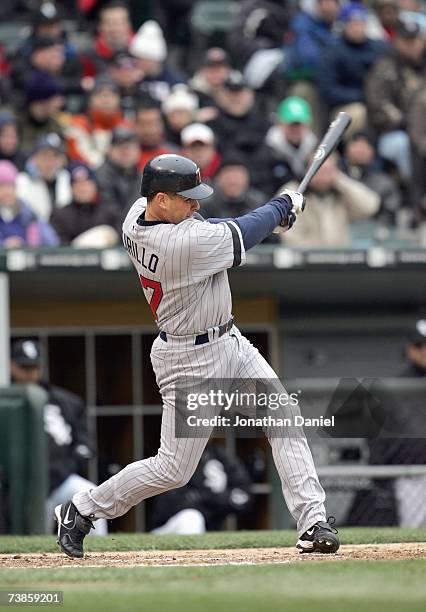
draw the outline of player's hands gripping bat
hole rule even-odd
[[[285,190],[279,195],[290,195],[293,205],[293,207],[290,213],[289,218],[283,221],[283,225],[278,226],[274,231],[280,233],[288,230],[292,226],[296,219],[298,214],[304,210],[305,204],[303,194],[313,178],[325,161],[330,155],[342,137],[352,120],[351,116],[345,112],[340,112],[330,125],[325,135],[316,150],[312,161],[296,192],[288,192]],[[295,198],[295,194],[299,194],[303,201],[303,205],[299,205],[300,199]],[[298,206],[294,205],[293,200],[297,200]]]

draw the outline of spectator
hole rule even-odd
[[[87,246],[103,248],[118,243],[121,232],[122,214],[118,207],[110,203],[101,201],[98,188],[93,170],[81,163],[75,163],[70,169],[73,202],[63,208],[54,210],[50,221],[58,234],[63,245],[71,244],[75,246]]]
[[[373,14],[377,21],[371,20],[368,29],[372,36],[387,41],[392,41],[395,37],[400,13],[398,5],[398,0],[374,0],[372,4]]]
[[[143,24],[135,35],[129,47],[130,52],[136,59],[137,66],[143,74],[143,77],[139,84],[139,90],[140,94],[147,94],[163,103],[169,94],[172,87],[177,84],[186,82],[184,76],[167,62],[167,46],[161,29],[157,22],[150,20]]]
[[[23,45],[18,51],[13,59],[12,66],[11,79],[15,90],[18,94],[24,87],[26,81],[33,72],[39,72],[51,75],[55,78],[65,95],[76,94],[81,95],[83,91],[81,86],[82,72],[82,67],[78,59],[76,51],[67,41],[60,19],[54,6],[50,3],[41,7],[40,11],[34,18],[32,31],[29,38],[25,40]]]
[[[255,52],[282,47],[284,36],[288,29],[290,20],[294,12],[294,4],[280,0],[243,0],[240,4],[239,8],[230,37],[231,44],[235,57],[239,59],[241,68]]]
[[[188,125],[195,121],[195,117],[198,106],[198,100],[196,95],[191,92],[185,85],[181,84],[173,87],[170,94],[162,104],[162,109],[166,120],[167,140],[171,143],[178,147],[182,145],[180,135],[182,130]]]
[[[309,105],[304,99],[297,97],[288,97],[281,102],[277,110],[278,117],[276,125],[272,126],[267,133],[265,141],[271,153],[271,179],[274,184],[274,188],[278,189],[279,185],[290,180],[302,178],[305,170],[308,157],[314,149],[317,143],[317,138],[310,128],[312,117]]]
[[[67,161],[63,142],[57,134],[53,133],[39,139],[33,152],[26,165],[25,171],[19,174],[17,178],[17,191],[18,197],[27,202],[40,219],[48,221],[53,210],[64,206],[70,203],[72,199],[69,172],[65,168]]]
[[[127,51],[133,36],[128,6],[125,2],[118,0],[113,0],[100,8],[98,15],[97,29],[98,33],[93,45],[93,48],[82,54],[81,59],[84,69],[84,77],[95,77],[103,73],[107,68],[110,61],[118,51]]]
[[[366,25],[368,13],[362,4],[355,2],[343,7],[339,17],[343,27],[343,33],[336,40],[328,45],[324,52],[317,78],[320,93],[328,105],[330,111],[336,113],[341,110],[348,112],[352,117],[351,131],[358,131],[366,128],[366,113],[364,89],[364,83],[368,70],[372,65],[386,50],[386,45],[383,41],[368,39],[366,33]]]
[[[215,136],[211,128],[201,123],[193,123],[183,129],[181,134],[182,148],[182,154],[190,158],[199,166],[201,173],[202,179],[213,179],[218,171],[221,163],[221,156],[215,145]]]
[[[151,516],[152,532],[160,535],[165,534],[198,534],[213,530],[217,531],[223,528],[223,523],[227,516],[232,515],[242,516],[249,511],[252,501],[250,491],[250,477],[242,461],[237,458],[231,459],[226,450],[214,444],[210,443],[204,452],[197,468],[189,483],[180,489],[167,492],[153,499]]]
[[[322,133],[325,116],[325,109],[317,90],[316,79],[325,48],[335,39],[334,27],[340,11],[340,0],[314,0],[312,10],[299,10],[291,21],[290,28],[294,38],[284,46],[284,57],[283,68],[286,79],[290,84],[291,95],[301,97],[307,100],[310,104],[313,115],[313,127],[316,134]]]
[[[217,98],[219,113],[216,119],[207,123],[212,129],[217,139],[219,149],[237,149],[246,157],[254,185],[257,186],[260,182],[259,175],[264,176],[263,162],[259,158],[257,154],[263,143],[271,123],[261,114],[257,112],[255,93],[247,84],[240,72],[233,72],[225,83]]]
[[[2,112],[0,115],[0,159],[11,161],[19,170],[23,170],[25,163],[25,156],[20,149],[20,137],[17,122],[17,118],[12,113],[6,112]]]
[[[214,181],[215,191],[212,197],[203,202],[201,212],[205,218],[234,218],[245,214],[258,207],[261,202],[266,202],[268,199],[265,194],[253,188],[250,184],[250,176],[246,162],[243,156],[237,152],[229,152],[222,160]],[[265,243],[276,243],[280,241],[278,235],[274,234],[263,241]]]
[[[412,395],[405,398],[403,403],[395,401],[387,395],[383,398],[378,389],[374,394],[376,409],[380,409],[384,416],[384,435],[370,440],[370,464],[383,465],[426,465],[426,447],[424,443],[425,429],[425,418],[424,397],[419,397],[417,401]],[[404,528],[420,528],[426,526],[426,475],[399,477],[395,479],[392,494],[395,498],[398,524]],[[405,347],[407,365],[401,374],[402,377],[426,380],[426,320],[422,319],[416,322]]]
[[[332,154],[324,163],[318,172],[313,178],[307,192],[307,199],[309,203],[306,209],[290,232],[282,234],[285,243],[290,246],[313,248],[328,248],[349,247],[351,242],[350,222],[370,217],[377,213],[380,205],[380,200],[378,195],[360,182],[348,177],[338,170],[336,154]],[[296,189],[297,185],[293,183],[282,186],[291,189]]]
[[[142,79],[143,73],[138,67],[135,58],[126,51],[119,51],[114,56],[109,65],[108,73],[111,78],[117,85],[120,93],[121,101],[121,107],[124,115],[127,120],[134,121],[137,104],[138,88],[138,82]]]
[[[137,109],[135,122],[141,151],[139,163],[139,169],[142,171],[147,162],[155,156],[172,152],[173,147],[165,140],[165,127],[160,108],[159,103],[151,98],[147,97],[141,101]]]
[[[413,98],[407,113],[407,122],[408,134],[411,141],[413,160],[413,177],[411,182],[413,203],[414,203],[414,220],[416,224],[426,220],[426,127],[425,123],[426,111],[426,85],[425,83]]]
[[[217,47],[212,47],[207,50],[200,68],[195,73],[188,83],[198,96],[202,107],[214,107],[216,102],[216,97],[219,92],[230,75],[231,67],[229,57],[224,49]]]
[[[139,197],[141,181],[138,165],[140,154],[139,144],[137,135],[135,131],[127,128],[116,128],[112,133],[111,145],[104,163],[96,172],[96,177],[101,201],[105,203],[111,203],[120,209],[124,215],[135,200]]]
[[[0,162],[0,248],[14,248],[26,246],[32,247],[51,246],[57,246],[59,242],[57,235],[50,225],[43,221],[39,220],[35,214],[27,204],[18,198],[16,191],[16,183],[18,172],[16,167],[9,161],[4,160]]]
[[[96,486],[81,475],[86,471],[88,459],[94,457],[94,452],[89,438],[86,409],[81,399],[69,391],[53,385],[43,379],[41,351],[39,344],[31,339],[17,340],[12,346],[11,357],[11,373],[13,382],[21,384],[36,384],[41,386],[48,394],[47,404],[44,408],[44,430],[47,436],[48,446],[49,486],[49,496],[46,502],[46,527],[52,532],[54,510],[55,506],[62,503],[76,492],[82,490],[87,490]],[[107,523],[105,519],[97,522],[95,535],[107,535]]]
[[[63,104],[63,99],[61,90],[58,83],[53,77],[35,72],[25,87],[25,106],[19,118],[19,131],[21,135],[21,147],[23,152],[27,155],[31,154],[38,139],[41,137],[50,133],[57,133],[60,137],[64,137],[64,129],[60,122],[60,114]]]
[[[393,163],[397,168],[402,179],[408,183],[412,172],[409,137],[406,131],[408,110],[412,99],[423,85],[426,72],[425,49],[425,41],[422,37],[417,24],[401,22],[398,24],[397,34],[393,41],[391,49],[387,55],[379,59],[373,66],[367,78],[365,86],[367,106],[372,127],[376,130],[378,137],[378,151],[381,157]]]
[[[99,167],[103,162],[111,141],[111,133],[114,128],[127,125],[120,107],[120,96],[117,84],[107,77],[99,77],[89,97],[87,113],[77,115],[73,117],[67,131],[68,141],[68,154],[70,159],[84,162],[94,168]]]
[[[355,132],[345,145],[342,166],[347,175],[356,180],[360,181],[365,185],[377,193],[380,197],[380,208],[376,218],[383,224],[391,227],[395,225],[398,214],[402,204],[402,195],[397,184],[390,175],[384,172],[377,156],[373,142],[367,133],[363,132]]]

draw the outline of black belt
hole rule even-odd
[[[217,337],[219,338],[232,329],[234,322],[233,318],[232,318],[223,324],[218,327],[219,332]],[[194,345],[201,345],[209,342],[209,336],[208,331],[204,333],[200,334],[195,337]],[[165,342],[168,341],[166,332],[162,331],[159,333],[159,337]]]

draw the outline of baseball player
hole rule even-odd
[[[59,547],[70,557],[83,557],[83,541],[98,518],[112,519],[126,513],[131,507],[152,496],[185,485],[194,473],[209,437],[185,438],[175,436],[175,414],[176,386],[183,377],[204,379],[277,379],[277,375],[257,350],[240,332],[232,319],[232,302],[226,269],[244,264],[247,250],[259,243],[276,230],[288,230],[304,207],[304,197],[296,192],[286,191],[248,214],[234,219],[201,219],[196,216],[200,201],[213,193],[212,188],[202,182],[198,165],[186,158],[172,153],[154,157],[144,168],[141,189],[142,197],[134,203],[123,224],[123,243],[138,273],[142,287],[160,331],[152,346],[151,359],[163,402],[160,448],[155,456],[132,463],[96,488],[75,494],[71,500],[55,508]],[[327,520],[324,506],[325,494],[318,479],[306,437],[268,436],[286,503],[297,524],[299,536],[297,547],[303,552],[334,553],[339,547],[337,532]]]

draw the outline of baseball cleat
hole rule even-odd
[[[81,515],[73,503],[70,501],[64,504],[56,506],[54,513],[54,517],[58,524],[57,538],[57,542],[62,551],[71,558],[83,558],[84,554],[83,545],[83,541],[85,537],[90,531],[94,527],[92,522],[88,518]]]
[[[326,554],[335,553],[339,549],[340,543],[337,533],[338,533],[336,528],[332,527],[335,521],[334,517],[328,517],[327,522],[319,521],[302,534],[297,542],[296,546],[300,551],[302,553],[310,553],[317,552]]]

